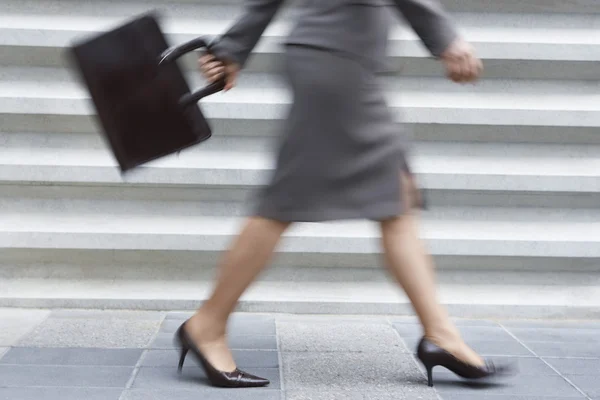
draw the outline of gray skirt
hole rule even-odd
[[[254,215],[285,222],[315,222],[337,220],[364,219],[380,221],[402,215],[408,205],[403,203],[401,175],[404,171],[411,177],[406,157],[406,142],[386,103],[374,69],[356,59],[327,50],[289,44],[286,48],[285,74],[293,94],[293,101],[281,132],[275,171],[269,183],[258,194],[258,203]]]

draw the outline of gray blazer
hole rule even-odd
[[[380,62],[385,56],[385,47],[387,42],[389,15],[392,8],[405,18],[433,56],[438,57],[458,35],[456,28],[441,5],[437,0],[300,0],[300,12],[295,26],[286,39],[286,43],[304,45],[342,52],[351,55]],[[267,26],[276,15],[285,0],[246,0],[244,13],[231,28],[211,44],[211,51],[219,58],[236,62],[243,67]]]

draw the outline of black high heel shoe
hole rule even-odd
[[[418,346],[417,353],[418,358],[426,368],[428,377],[428,386],[433,387],[433,380],[432,371],[435,366],[441,366],[446,368],[455,374],[463,378],[471,380],[486,378],[494,376],[510,374],[514,372],[514,367],[507,365],[496,365],[490,361],[486,361],[486,365],[480,367],[463,362],[445,350],[423,337]]]
[[[241,388],[260,387],[267,386],[271,381],[249,374],[236,368],[234,371],[230,372],[219,371],[210,364],[202,354],[184,329],[185,323],[178,328],[175,338],[181,347],[181,354],[177,371],[181,372],[187,354],[190,350],[194,354],[204,369],[207,377],[209,381],[213,386],[225,388]]]

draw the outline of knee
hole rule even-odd
[[[388,218],[380,221],[380,225],[383,235],[396,234],[400,233],[406,230],[407,227],[410,222],[411,216],[406,213],[400,215]]]
[[[267,218],[259,216],[253,216],[248,219],[248,224],[253,225],[259,226],[268,229],[272,229],[284,231],[288,229],[293,223],[286,221],[280,221],[275,219]]]

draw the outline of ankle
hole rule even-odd
[[[197,311],[194,316],[203,319],[210,321],[216,324],[222,325],[226,325],[229,319],[231,312],[227,307],[224,307],[221,301],[218,301],[212,298],[208,298]]]
[[[206,340],[215,340],[223,337],[226,335],[227,321],[204,310],[201,309],[189,319],[186,325],[191,335],[197,339],[202,338]]]
[[[446,325],[444,326],[438,326],[429,328],[424,330],[424,336],[429,340],[436,344],[440,345],[448,343],[458,343],[462,342],[461,336],[458,330],[454,326],[450,325]]]
[[[484,360],[466,344],[457,329],[452,325],[429,330],[425,333],[425,337],[431,342],[448,352],[463,362],[476,366],[481,366],[485,364]]]

